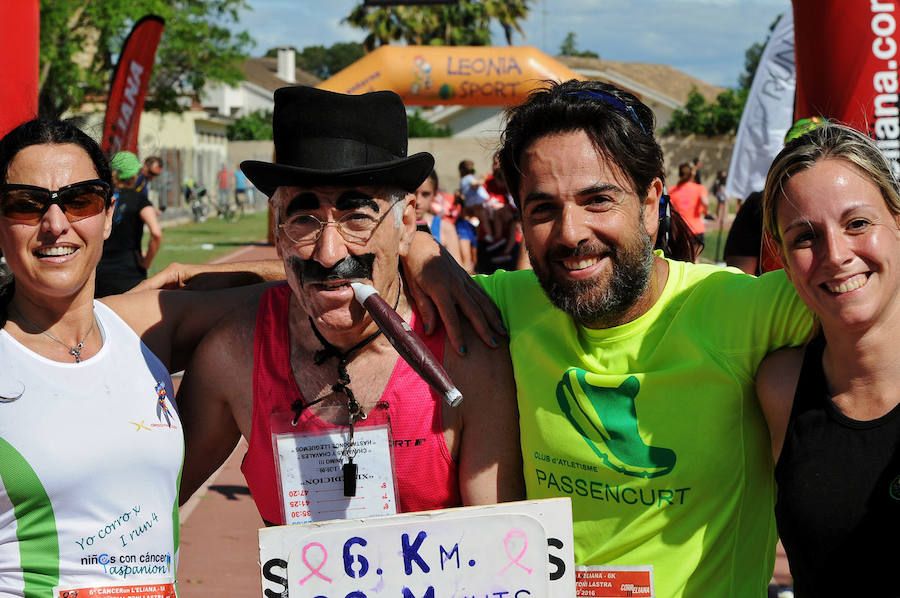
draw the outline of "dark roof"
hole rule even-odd
[[[695,86],[701,95],[709,101],[714,101],[723,88],[710,84],[667,65],[613,61],[596,58],[565,56],[556,56],[555,58],[570,68],[577,71],[584,69],[594,70],[618,75],[672,99],[683,105],[687,102],[689,92]]]
[[[244,62],[242,69],[248,81],[272,91],[290,84],[277,76],[277,58],[273,57],[264,57],[262,58],[249,58]],[[295,69],[296,85],[303,85],[316,86],[322,81],[313,75],[300,69]]]

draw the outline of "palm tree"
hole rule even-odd
[[[356,27],[369,31],[362,44],[366,52],[370,52],[380,46],[405,38],[404,33],[408,28],[403,14],[406,9],[399,7],[391,7],[372,9],[361,3],[354,8],[344,21]]]
[[[500,23],[504,30],[506,40],[508,45],[512,45],[512,33],[513,29],[524,37],[524,33],[518,22],[527,18],[529,10],[529,3],[532,0],[484,0],[487,15],[491,18],[496,20]]]
[[[511,45],[513,29],[524,35],[519,22],[527,17],[531,0],[460,0],[459,4],[438,6],[416,6],[372,8],[362,4],[356,6],[343,21],[369,32],[362,44],[368,52],[381,45],[402,40],[410,45],[491,45],[490,25],[492,20],[497,20],[504,29],[507,43]]]

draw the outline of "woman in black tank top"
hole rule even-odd
[[[796,596],[900,596],[894,543],[900,532],[900,383],[900,361],[897,357],[900,329],[900,198],[891,165],[867,136],[847,127],[829,123],[790,142],[775,159],[768,175],[763,202],[766,234],[775,246],[800,297],[818,316],[822,333],[805,348],[782,350],[769,356],[758,369],[757,390],[770,431],[778,490],[776,513],[779,533],[788,555]]]

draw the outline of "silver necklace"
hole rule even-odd
[[[73,356],[76,363],[82,362],[81,354],[86,340],[94,328],[96,320],[92,311],[92,319],[90,328],[79,343],[73,347],[52,335],[47,331],[31,320],[26,316],[14,305],[10,304],[10,308],[14,311],[32,327],[39,332],[45,335],[52,340],[62,345],[68,349],[69,354]]]

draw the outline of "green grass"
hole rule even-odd
[[[707,222],[707,229],[704,236],[705,241],[705,245],[701,255],[701,261],[714,263],[722,261],[722,253],[728,233],[727,229],[721,231],[720,236],[720,229],[710,226],[711,222]]]
[[[265,241],[267,230],[267,210],[261,210],[251,213],[247,213],[238,222],[230,222],[213,216],[201,223],[192,223],[165,227],[163,231],[163,239],[161,248],[153,262],[149,273],[153,274],[172,262],[193,263],[205,263],[246,245]],[[145,247],[149,235],[144,235]]]

